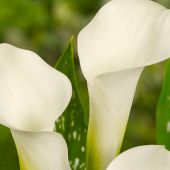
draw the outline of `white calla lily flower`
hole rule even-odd
[[[0,44],[0,123],[10,128],[16,145],[19,157],[20,165],[20,170],[66,170],[70,169],[68,159],[67,147],[63,138],[58,134],[53,131],[56,119],[60,116],[70,101],[72,91],[70,82],[67,77],[50,66],[46,63],[36,54],[28,50],[20,49],[8,44]]]
[[[101,170],[106,169],[108,165],[119,152],[126,127],[135,90],[139,77],[145,66],[165,60],[170,56],[170,36],[168,36],[170,32],[170,11],[164,7],[156,3],[149,0],[113,0],[104,6],[103,6],[91,22],[79,33],[78,40],[78,51],[82,70],[84,75],[87,80],[89,92],[90,104],[90,115],[87,146],[87,166],[90,170],[95,169]]]
[[[108,170],[169,170],[170,164],[170,152],[163,147],[164,146],[154,145],[148,145],[144,146],[139,146],[128,150],[122,153],[112,161],[112,162],[107,169]]]

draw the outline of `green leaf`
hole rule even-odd
[[[162,90],[158,104],[157,111],[157,143],[166,146],[166,148],[170,150],[170,62],[169,60],[167,67],[165,79]]]
[[[15,145],[9,128],[5,127],[2,125],[0,125],[0,170],[19,170],[19,164],[18,157]]]
[[[85,168],[86,143],[87,129],[86,120],[85,107],[83,106],[81,97],[79,93],[78,86],[77,81],[78,83],[78,80],[76,74],[77,70],[75,71],[74,59],[73,44],[73,39],[72,37],[68,46],[60,58],[55,67],[58,70],[65,74],[70,80],[72,84],[72,86],[73,92],[71,101],[69,105],[63,114],[59,119],[59,120],[56,125],[57,131],[61,133],[64,137],[67,143],[69,151],[69,158],[71,166],[73,170],[84,170]]]

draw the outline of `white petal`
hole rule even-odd
[[[54,122],[60,115],[64,110],[68,104],[71,97],[71,85],[69,81],[66,76],[59,72],[54,69],[46,63],[37,55],[33,52],[17,48],[8,44],[0,44],[0,122],[5,125],[16,129],[32,131],[46,130],[53,126]]]
[[[90,95],[90,123],[88,133],[88,140],[87,165],[93,169],[106,168],[110,162],[116,155],[120,149],[131,106],[138,79],[144,67],[144,66],[156,63],[166,59],[170,56],[170,50],[169,46],[170,40],[170,36],[168,36],[170,32],[170,11],[158,4],[149,0],[112,0],[101,9],[94,18],[80,33],[78,39],[78,51],[82,70],[87,81]]]
[[[169,170],[170,166],[170,152],[167,150],[162,146],[152,145],[148,145],[150,146],[141,146],[133,148],[121,154],[116,158],[113,161],[107,169],[108,170]]]
[[[16,145],[19,157],[20,165],[20,169],[23,170],[70,170],[70,168],[68,160],[68,153],[66,144],[62,136],[56,133],[52,132],[24,132],[16,131],[12,130],[12,134]]]
[[[101,9],[94,18],[80,33],[78,39],[78,49],[82,70],[85,76],[88,80],[96,76],[107,72],[111,72],[143,66],[155,63],[164,60],[170,56],[170,47],[169,49],[170,36],[168,36],[170,33],[170,11],[158,4],[149,0],[113,0],[101,8]]]
[[[121,146],[129,115],[130,110],[132,103],[137,82],[143,68],[139,68],[137,69],[127,70],[103,75],[94,79],[92,84],[88,84],[90,100],[90,116],[88,136],[88,144],[87,148],[88,152],[87,163],[88,161],[88,167],[92,169],[105,169],[114,157],[119,153]]]

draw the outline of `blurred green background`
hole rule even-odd
[[[6,42],[12,44],[21,48],[25,48],[33,51],[37,53],[48,63],[53,66],[64,49],[69,38],[73,35],[77,37],[78,32],[87,24],[99,9],[107,1],[97,0],[24,0],[0,0],[0,43]],[[162,84],[165,71],[165,63],[161,63],[156,65],[146,68],[141,77],[136,93],[124,141],[123,146],[123,150],[135,146],[145,144],[156,144],[156,127],[155,123],[156,113],[156,107]],[[15,170],[19,169],[16,151],[9,129],[2,126],[0,128],[0,170]],[[87,98],[85,81],[81,77],[81,95],[85,98]],[[79,70],[78,74],[81,76],[77,55],[75,52],[76,60],[76,65]]]

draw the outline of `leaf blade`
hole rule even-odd
[[[72,169],[77,170],[83,170],[85,167],[85,157],[86,143],[87,129],[86,120],[85,107],[83,104],[81,97],[79,93],[78,86],[75,68],[74,61],[73,39],[72,37],[67,47],[64,52],[55,66],[56,69],[64,73],[70,80],[72,84],[73,93],[72,98],[69,105],[61,117],[56,125],[57,131],[61,133],[64,137],[67,143],[69,150],[69,156],[70,162]]]
[[[170,150],[170,59],[167,66],[167,68],[165,78],[163,86],[159,100],[157,108],[157,121],[156,119],[157,127],[157,143],[166,146],[166,148]]]

